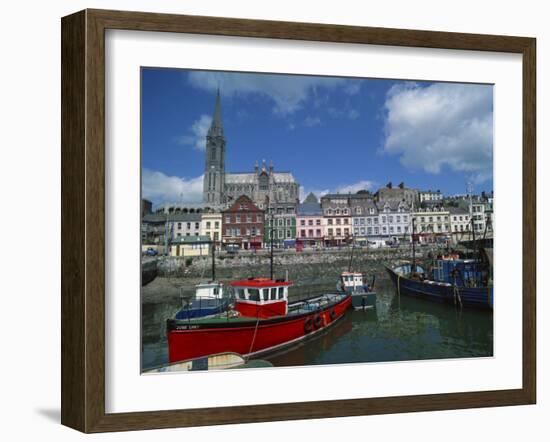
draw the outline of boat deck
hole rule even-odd
[[[273,319],[291,316],[296,316],[309,313],[323,309],[338,302],[348,295],[344,294],[326,294],[309,299],[295,302],[289,304],[287,315],[273,317]],[[178,320],[182,323],[186,323],[192,325],[213,325],[227,323],[245,323],[258,320],[256,317],[244,316],[239,316],[229,311],[215,315],[204,317]]]

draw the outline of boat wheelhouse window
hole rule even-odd
[[[249,300],[256,301],[260,301],[260,297],[259,290],[257,289],[248,289],[249,299]]]
[[[279,287],[278,290],[278,299],[283,299],[284,297],[284,287]]]
[[[219,293],[219,288],[217,287],[216,286],[213,290],[214,295],[218,295]]]
[[[246,291],[242,288],[237,288],[236,291],[237,297],[240,299],[246,299],[245,292]]]
[[[277,287],[276,289],[275,287],[270,289],[270,300],[276,300],[277,298]]]

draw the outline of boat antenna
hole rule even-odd
[[[273,245],[274,235],[274,214],[270,207],[270,200],[268,194],[266,197],[266,205],[267,209],[270,214],[270,223],[269,227],[270,241],[270,278],[272,281],[274,276],[273,261],[273,249],[274,243]]]
[[[352,240],[351,238],[352,244],[350,258],[348,269],[348,272],[351,272],[353,259],[354,249],[355,242],[353,237]]]
[[[213,240],[211,241],[212,253],[211,251],[212,257],[212,281],[215,281],[216,279],[215,259],[215,241]]]
[[[411,272],[416,272],[416,263],[415,244],[415,218],[413,215],[412,220],[412,261]]]

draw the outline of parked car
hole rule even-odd
[[[148,256],[157,256],[158,254],[157,250],[150,248],[149,248],[145,251],[145,255]]]

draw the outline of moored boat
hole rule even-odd
[[[220,282],[212,281],[211,282],[203,283],[196,285],[196,290],[194,295],[176,314],[176,319],[187,319],[196,318],[214,315],[225,311],[229,306],[231,298],[226,292],[224,285]]]
[[[251,368],[270,367],[273,365],[267,361],[256,359],[247,361],[240,355],[236,353],[221,353],[173,363],[165,364],[145,371],[141,374],[147,374],[170,373],[189,371],[204,371],[245,368]]]
[[[485,309],[493,309],[493,286],[481,284],[477,286],[473,285],[458,284],[459,278],[452,282],[427,278],[425,274],[421,273],[412,273],[405,271],[411,266],[399,266],[394,268],[386,267],[387,272],[396,288],[398,295],[404,295],[429,299],[434,301],[452,303],[461,307],[475,307]],[[455,275],[459,273],[454,272]]]
[[[199,284],[195,286],[195,294],[176,314],[175,318],[181,320],[204,317],[211,316],[222,312],[228,309],[230,304],[231,298],[224,286],[221,282],[216,281],[215,262],[215,243],[211,242],[212,258],[212,280],[208,282]]]
[[[348,272],[342,272],[338,286],[338,289],[344,292],[352,294],[352,305],[355,310],[362,310],[374,308],[376,307],[376,292],[373,290],[374,286],[374,276],[371,284],[365,281],[362,273],[358,272],[346,271]]]
[[[351,304],[351,296],[347,293],[326,294],[298,302],[288,303],[288,289],[292,283],[287,281],[264,278],[252,278],[231,283],[235,293],[235,309],[211,317],[184,320],[172,319],[167,320],[167,327],[169,363],[220,353],[233,352],[248,358],[268,353],[296,343],[315,335],[328,327],[342,317]]]

